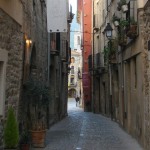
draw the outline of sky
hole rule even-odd
[[[72,11],[75,15],[77,8],[77,0],[69,0],[69,2],[72,6]]]
[[[72,11],[75,15],[74,14],[74,18],[71,24],[71,31],[79,31],[79,25],[76,21],[77,6],[77,0],[69,0],[69,2],[72,6]],[[74,32],[71,32],[70,35],[70,46],[73,51],[74,48]]]

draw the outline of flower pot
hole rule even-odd
[[[127,5],[122,5],[122,7],[121,8],[124,13],[128,11],[128,5],[126,4]]]
[[[130,25],[130,29],[133,33],[137,33],[137,25]]]
[[[131,38],[132,39],[136,37],[137,35],[137,25],[130,25],[130,27],[127,33],[127,36]]]
[[[40,148],[45,147],[45,142],[46,130],[33,131],[32,129],[31,133],[32,141],[32,145],[33,147],[37,147]]]
[[[22,144],[21,146],[21,150],[29,150],[30,149],[30,145],[28,144]]]
[[[117,20],[115,21],[114,22],[115,27],[118,27],[119,26],[119,22]]]

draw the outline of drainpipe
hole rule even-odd
[[[127,116],[127,106],[126,99],[127,101],[125,91],[126,83],[125,85],[126,73],[126,61],[124,61],[123,74],[123,78],[124,92],[124,96],[123,94],[124,98],[124,116],[125,120]]]
[[[49,76],[50,78],[50,33],[48,31],[48,86],[50,85],[49,81],[50,82]]]
[[[112,121],[113,117],[112,104],[112,75],[111,64],[109,64],[109,75],[110,89],[110,107],[111,119]]]
[[[122,92],[122,118],[123,120],[122,119],[123,123],[122,121],[123,125],[124,128],[124,79],[123,66],[123,49],[121,46],[121,70],[122,80],[122,84],[121,88]]]
[[[95,103],[94,98],[94,89],[95,85],[94,82],[94,70],[92,70],[92,75],[93,73],[92,80],[92,112],[95,112],[95,106],[94,108]],[[94,33],[93,35],[93,47],[92,56],[92,60],[93,68],[91,69],[94,69]],[[92,9],[93,15],[94,17],[94,1],[93,1],[92,5],[93,11]],[[93,18],[93,17],[92,16],[92,18]],[[94,19],[93,20],[94,22]]]

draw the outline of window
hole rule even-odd
[[[74,77],[71,77],[70,80],[70,84],[74,84]]]
[[[136,63],[136,57],[133,58],[134,68],[134,86],[135,90],[137,86],[137,63],[136,65],[137,61]]]
[[[71,66],[71,74],[74,74],[74,66]]]
[[[6,74],[6,65],[8,58],[8,52],[5,50],[1,50],[0,48],[0,116],[4,116],[5,115],[4,111],[5,99],[5,88]]]
[[[50,47],[52,50],[56,50],[56,34],[54,33],[50,33]]]
[[[78,45],[82,44],[80,42],[80,36],[77,36],[77,45]]]
[[[56,50],[60,51],[60,33],[50,33],[50,46],[51,50]]]
[[[73,56],[71,59],[71,63],[75,63],[75,58]]]

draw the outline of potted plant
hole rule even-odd
[[[117,38],[114,38],[114,39],[108,42],[107,46],[105,46],[103,51],[104,55],[104,60],[105,64],[109,64],[107,63],[110,62],[115,61],[116,57],[116,52],[118,47],[118,43]]]
[[[120,11],[121,9],[123,12],[124,13],[128,11],[128,6],[126,2],[126,0],[120,0],[120,2],[118,2],[118,7],[116,8]]]
[[[114,22],[115,27],[118,27],[119,25],[119,20],[120,20],[117,16],[113,15],[112,20],[113,24]]]
[[[129,28],[127,32],[127,36],[131,38],[132,39],[136,37],[137,35],[137,22],[133,19],[135,18],[130,18],[130,24]]]
[[[29,150],[30,146],[30,141],[29,132],[26,130],[25,130],[21,133],[20,140],[20,149],[23,150]]]
[[[4,127],[4,145],[5,149],[17,149],[18,144],[19,140],[19,133],[18,126],[14,111],[12,107],[9,107],[7,117],[6,123]]]
[[[120,11],[121,9],[121,2],[119,2],[117,3],[118,7],[117,5],[117,10]]]
[[[120,19],[119,24],[119,26],[118,31],[119,29],[118,34],[118,44],[121,46],[125,46],[127,43],[126,30],[127,26],[129,25],[129,21],[128,20]]]
[[[120,19],[119,21],[119,25],[121,29],[123,29],[127,26],[129,25],[129,21],[124,19]]]
[[[44,110],[47,110],[49,99],[49,89],[45,86],[44,86],[42,82],[30,79],[31,80],[27,81],[24,85],[24,89],[26,94],[26,96],[28,103],[28,108],[29,112],[28,116],[29,121],[31,124],[30,129],[31,133],[32,145],[34,147],[44,147],[45,145],[46,127],[46,111]]]

